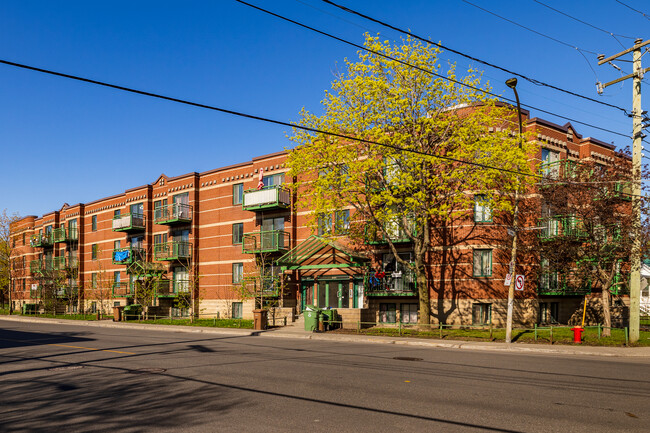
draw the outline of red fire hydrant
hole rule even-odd
[[[574,343],[579,344],[581,343],[582,337],[582,333],[584,330],[584,328],[577,326],[575,327],[572,328],[572,329],[574,333]]]

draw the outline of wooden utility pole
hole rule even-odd
[[[635,343],[639,340],[640,317],[640,265],[641,261],[640,252],[641,240],[639,235],[641,222],[640,209],[641,183],[642,133],[642,121],[645,113],[641,110],[641,83],[644,73],[649,72],[650,68],[643,69],[641,64],[642,52],[641,48],[650,44],[650,40],[636,39],[634,46],[619,53],[608,57],[598,55],[598,64],[602,65],[629,53],[633,54],[633,72],[610,82],[599,85],[599,91],[613,84],[632,78],[633,82],[633,108],[631,116],[633,120],[633,179],[632,198],[634,217],[634,229],[637,233],[634,237],[631,255],[630,302],[629,339],[631,343]]]

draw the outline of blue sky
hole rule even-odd
[[[320,113],[320,101],[344,58],[356,58],[356,49],[260,12],[232,0],[208,1],[39,1],[3,0],[0,4],[0,59],[16,62],[284,121],[296,121],[301,107]],[[225,166],[291,146],[286,128],[0,65],[0,208],[23,215],[39,215],[59,208],[64,203],[87,202],[154,181],[161,172],[171,176]],[[576,50],[503,21],[461,0],[429,1],[367,1],[337,0],[341,4],[492,63],[548,83],[625,108],[631,108],[632,82],[608,88],[602,97],[597,95],[595,81],[608,82],[621,75],[610,66],[597,66],[595,53],[614,54],[632,45],[632,39],[612,36],[559,14],[532,0],[467,0],[479,6],[583,50],[589,62]],[[397,42],[403,35],[331,7],[318,0],[249,0],[255,4],[361,45],[365,31]],[[631,120],[619,111],[519,80],[518,90],[523,103],[625,134],[631,134]],[[540,1],[606,31],[629,37],[650,38],[650,20],[613,0]],[[440,60],[482,69],[497,93],[510,97],[512,92],[502,83],[511,75],[445,52]],[[577,132],[623,147],[631,143],[625,138],[574,123]],[[643,0],[622,0],[627,4],[650,15],[650,6]],[[562,124],[567,121],[532,109],[531,114]],[[616,62],[627,73],[631,72],[631,63]],[[643,66],[650,66],[649,56]]]

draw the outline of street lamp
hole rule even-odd
[[[509,269],[511,276],[516,276],[516,259],[517,251],[518,229],[518,202],[519,178],[517,178],[517,183],[515,191],[514,201],[513,232],[514,232],[512,245],[511,258]],[[506,329],[506,343],[511,343],[512,339],[513,310],[514,304],[514,283],[509,284],[508,295]],[[514,91],[517,107],[518,116],[519,136],[518,142],[520,150],[522,147],[522,143],[523,129],[521,109],[518,94],[516,89],[517,79],[513,77],[507,80],[505,84]]]

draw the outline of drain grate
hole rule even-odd
[[[395,357],[392,359],[396,360],[409,361],[420,361],[424,360],[422,358],[410,357]]]
[[[71,365],[69,366],[65,366],[49,368],[48,371],[61,371],[72,370],[81,369],[85,367],[81,365]]]
[[[141,368],[143,369],[132,370],[128,371],[132,374],[154,374],[163,373],[167,370],[166,369],[160,368]]]

